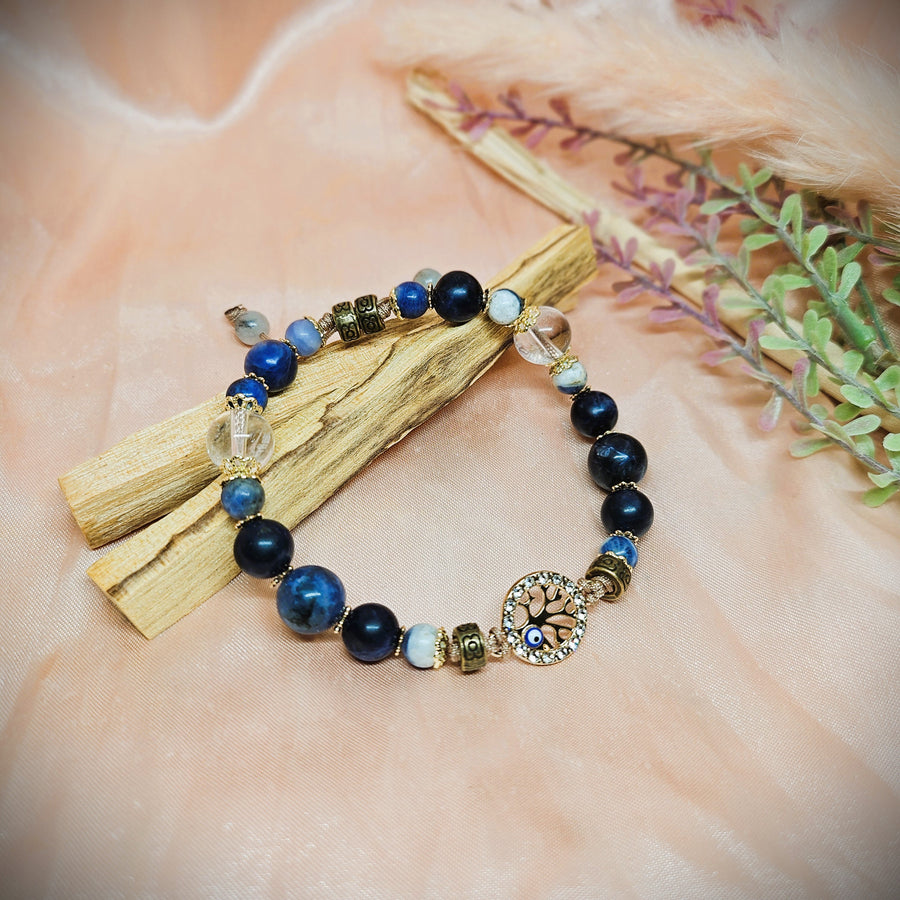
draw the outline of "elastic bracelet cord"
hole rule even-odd
[[[268,337],[269,323],[263,314],[237,306],[225,312],[241,341],[250,346],[244,365],[245,376],[228,385],[225,411],[212,422],[206,439],[210,459],[223,470],[221,505],[236,522],[235,558],[241,569],[251,577],[274,580],[279,616],[290,629],[305,636],[336,631],[352,657],[368,664],[401,654],[410,665],[421,670],[455,662],[466,674],[483,668],[489,658],[500,659],[512,653],[531,664],[546,665],[562,661],[577,648],[585,632],[588,608],[600,601],[617,601],[629,585],[638,556],[636,542],[650,529],[654,514],[650,500],[637,488],[648,467],[643,445],[630,435],[613,431],[619,415],[615,401],[605,393],[589,388],[585,366],[570,352],[571,330],[567,317],[551,306],[530,306],[511,288],[484,290],[474,276],[458,270],[442,275],[427,268],[380,300],[373,294],[337,304],[317,321],[305,317],[288,324],[283,341]],[[610,534],[582,579],[574,580],[553,571],[536,571],[518,580],[505,595],[499,624],[485,634],[476,623],[464,623],[450,631],[424,622],[404,629],[390,608],[375,602],[349,607],[341,579],[331,570],[312,564],[291,567],[294,545],[290,531],[280,522],[261,516],[266,496],[259,476],[274,454],[274,435],[263,415],[270,395],[284,390],[295,380],[299,362],[316,354],[334,333],[345,343],[381,332],[390,316],[414,320],[432,309],[450,324],[464,324],[484,311],[492,322],[513,329],[515,348],[526,361],[547,367],[556,390],[572,398],[570,420],[579,434],[594,440],[587,458],[590,476],[606,494],[599,518]]]

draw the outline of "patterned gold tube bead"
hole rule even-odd
[[[609,602],[619,600],[631,582],[632,570],[625,559],[612,553],[604,553],[597,557],[591,564],[586,573],[586,579],[603,578],[611,586],[611,590],[603,599]]]
[[[476,671],[484,667],[487,661],[485,638],[477,624],[473,623],[468,623],[455,627],[453,635],[459,645],[460,665],[463,673],[468,673]]]
[[[376,295],[366,295],[357,298],[354,305],[357,320],[363,334],[368,335],[382,331],[385,327],[385,322],[378,308],[378,299]]]
[[[331,312],[334,320],[334,326],[341,340],[345,342],[350,342],[360,339],[362,333],[354,306],[349,302],[345,301],[334,305]]]

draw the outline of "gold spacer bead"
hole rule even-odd
[[[567,352],[559,358],[550,366],[548,371],[550,376],[554,377],[572,367],[578,361],[578,357]]]
[[[442,667],[447,660],[448,652],[448,636],[446,630],[439,626],[435,643],[434,662],[433,668],[438,669]]]
[[[510,326],[515,333],[524,333],[534,325],[540,315],[539,307],[534,306],[530,306],[525,308],[522,312],[513,322]]]
[[[612,532],[611,531],[611,535],[616,535],[624,537],[630,540],[635,544],[638,542],[639,538],[629,531],[625,530],[617,530]]]
[[[610,488],[610,492],[614,492],[621,489],[638,489],[637,483],[633,482],[620,482]]]
[[[277,588],[282,582],[285,578],[292,570],[292,567],[289,563],[283,571],[272,578],[271,582],[272,588]]]
[[[574,401],[577,397],[586,392],[592,390],[591,386],[587,383],[583,388],[574,394],[570,395],[569,396],[570,401]]]
[[[259,461],[252,457],[240,457],[236,456],[225,460],[222,464],[223,481],[228,481],[237,478],[258,478],[261,468]]]
[[[586,572],[586,578],[589,582],[594,579],[602,579],[607,589],[602,599],[611,602],[619,599],[628,587],[632,577],[632,569],[625,559],[612,553],[603,553],[594,560]]]
[[[253,520],[262,518],[261,513],[256,513],[235,522],[234,526],[235,530],[239,530],[247,523]]]
[[[268,393],[269,392],[269,388],[266,382],[263,377],[253,373],[250,374],[245,376],[253,379],[261,383]]]
[[[467,623],[454,628],[453,636],[458,648],[461,671],[466,674],[480,670],[486,665],[487,660],[484,636],[476,623]]]
[[[340,617],[338,622],[334,625],[333,629],[334,633],[339,634],[341,633],[344,623],[352,608],[348,605],[345,605],[343,609]]]
[[[510,651],[510,646],[506,638],[505,632],[498,626],[493,626],[489,631],[487,638],[489,651],[492,657],[496,659],[501,659],[509,655]]]
[[[394,651],[394,657],[400,657],[403,639],[406,631],[406,626],[401,626],[400,629],[396,647]]]
[[[243,408],[260,415],[263,415],[263,410],[255,398],[249,395],[240,393],[226,397],[225,409],[228,410],[239,408]]]

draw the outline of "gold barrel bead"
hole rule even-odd
[[[632,574],[632,570],[625,559],[612,553],[604,553],[597,557],[591,564],[587,571],[586,576],[587,580],[596,579],[603,579],[612,589],[602,598],[607,601],[611,602],[619,599],[630,584]]]
[[[462,673],[468,673],[476,671],[484,667],[487,661],[485,637],[476,623],[466,623],[455,628],[453,634],[459,648],[459,656]]]

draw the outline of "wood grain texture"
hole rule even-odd
[[[493,126],[475,139],[461,127],[464,116],[456,110],[458,101],[442,88],[442,78],[421,72],[413,72],[407,81],[407,98],[413,106],[433,121],[476,158],[520,190],[568,221],[582,223],[588,213],[600,213],[594,230],[597,237],[605,246],[615,237],[623,248],[632,239],[637,242],[636,265],[648,273],[653,263],[661,267],[669,260],[674,264],[672,288],[699,309],[703,309],[703,292],[706,286],[704,267],[686,264],[678,254],[624,216],[581,191],[535,155],[501,127]],[[749,323],[759,312],[720,307],[718,311],[720,321],[739,336],[746,338]],[[800,351],[763,349],[763,353],[789,371],[803,355]],[[840,384],[823,371],[820,378],[820,389],[838,403],[844,402]],[[872,407],[864,412],[878,415],[885,430],[900,432],[900,419],[880,408]],[[828,341],[826,356],[839,369],[844,368],[844,349],[834,341]],[[775,323],[768,323],[763,333],[783,337],[785,333]],[[802,322],[788,316],[787,320],[795,332],[803,334]],[[742,297],[742,290],[729,284],[728,295]]]
[[[302,363],[301,374],[291,388],[271,400],[265,415],[275,431],[276,456],[264,475],[267,495],[266,514],[293,528],[358,471],[467,388],[492,365],[511,341],[511,332],[481,316],[464,326],[450,327],[431,313],[419,320],[392,323],[377,337],[351,345],[332,345]],[[232,555],[235,527],[219,503],[220,488],[216,470],[206,460],[205,435],[210,419],[221,409],[222,395],[187,412],[135,435],[61,478],[65,494],[94,541],[108,540],[165,511],[168,491],[184,502],[93,564],[87,573],[128,619],[148,638],[154,637],[222,588],[239,572]],[[533,304],[572,306],[563,300],[597,273],[589,232],[584,228],[560,226],[487,284],[511,287]],[[165,486],[149,484],[161,478]],[[125,513],[114,506],[121,500]]]

